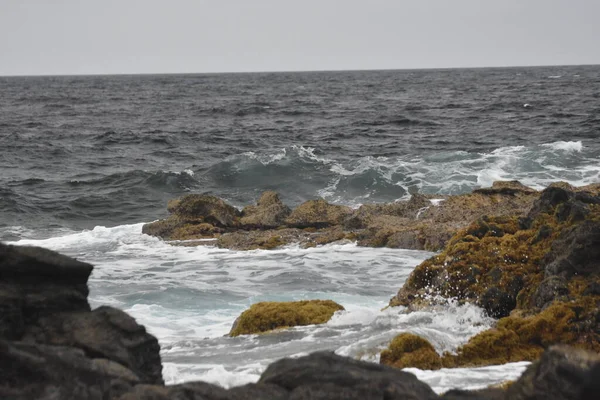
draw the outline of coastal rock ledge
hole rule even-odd
[[[489,188],[478,189],[466,194],[450,196],[414,194],[409,200],[383,204],[364,204],[355,210],[345,206],[331,204],[322,199],[308,200],[292,210],[282,203],[277,193],[270,191],[263,193],[255,205],[250,205],[239,211],[221,199],[210,195],[190,194],[168,202],[169,218],[143,225],[143,233],[161,238],[174,244],[195,245],[213,243],[220,247],[237,250],[272,249],[294,242],[304,248],[345,240],[356,241],[360,246],[402,248],[439,251],[457,231],[476,219],[485,216],[524,215],[540,193],[515,181],[497,181]]]
[[[118,309],[103,306],[91,311],[87,298],[88,292],[87,281],[92,270],[90,265],[45,249],[0,244],[0,398],[14,400],[176,400],[216,400],[271,399],[275,400],[330,399],[403,399],[424,400],[447,399],[595,399],[600,381],[600,361],[596,353],[564,347],[552,347],[508,389],[492,388],[473,392],[454,390],[440,396],[413,375],[396,368],[345,358],[329,352],[318,352],[300,358],[279,360],[268,367],[258,382],[227,390],[204,382],[193,382],[170,386],[163,385],[159,342],[131,317]]]

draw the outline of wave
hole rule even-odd
[[[91,224],[106,223],[114,224],[134,222],[162,217],[166,213],[165,204],[171,198],[190,192],[210,193],[221,197],[239,207],[253,203],[264,190],[276,190],[291,207],[309,199],[322,197],[331,202],[357,207],[366,202],[388,202],[407,198],[410,193],[444,194],[458,194],[489,186],[496,180],[517,180],[539,190],[556,181],[564,181],[577,186],[600,182],[600,161],[597,154],[587,148],[582,141],[557,141],[545,144],[501,147],[485,152],[451,151],[430,153],[423,156],[371,156],[353,157],[325,154],[318,148],[295,145],[275,151],[251,151],[229,156],[208,166],[191,166],[178,172],[132,170],[105,175],[98,173],[80,174],[65,178],[47,179],[36,178],[14,179],[6,183],[0,204],[9,221],[22,223],[25,215],[44,215],[52,220],[69,221],[87,227]]]
[[[208,181],[216,191],[231,187],[250,192],[255,199],[259,192],[268,189],[276,190],[293,203],[309,198],[320,196],[330,201],[356,206],[366,201],[393,201],[415,192],[434,194],[458,194],[468,192],[476,188],[489,186],[496,180],[519,180],[532,187],[540,189],[555,181],[565,181],[578,186],[600,181],[600,167],[597,156],[589,154],[581,141],[559,141],[540,145],[500,147],[485,153],[460,151],[438,152],[422,157],[374,157],[370,156],[339,160],[319,153],[318,149],[300,146],[294,146],[270,153],[247,152],[230,157],[208,169]]]

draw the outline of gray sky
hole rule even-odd
[[[0,75],[142,73],[365,69],[423,68],[521,65],[600,64],[600,0],[303,0],[299,1],[267,0],[0,0]]]

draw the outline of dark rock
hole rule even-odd
[[[585,220],[590,213],[589,208],[583,202],[579,201],[571,201],[558,205],[556,213],[556,219],[560,222],[568,221],[571,222],[576,222]]]
[[[539,198],[534,202],[528,215],[528,218],[533,219],[541,213],[549,213],[553,212],[557,205],[569,201],[575,194],[570,190],[555,186],[551,186],[543,190]]]
[[[24,341],[74,347],[84,350],[89,357],[98,358],[105,358],[119,363],[135,372],[143,382],[152,383],[162,383],[162,367],[159,353],[160,347],[156,338],[146,332],[144,327],[136,323],[134,319],[123,311],[109,307],[103,306],[91,312],[69,313],[61,313],[40,319],[35,326],[28,327],[24,337]]]
[[[284,224],[285,219],[290,215],[291,209],[282,202],[276,192],[268,191],[262,194],[255,206],[248,206],[244,208],[240,222],[245,228],[263,229],[274,228],[278,227]]]
[[[22,335],[26,325],[34,323],[41,317],[64,311],[89,311],[87,280],[93,268],[90,264],[84,263],[49,250],[33,247],[26,247],[7,245],[0,243],[0,338],[18,340]]]
[[[541,282],[533,297],[533,304],[535,307],[542,308],[556,299],[563,296],[567,296],[569,292],[567,281],[563,278],[558,276],[551,276]]]
[[[587,220],[565,231],[553,244],[552,251],[544,260],[546,276],[559,275],[568,278],[574,275],[581,275],[586,276],[591,274],[600,272],[600,221]]]
[[[48,400],[76,399],[81,400],[100,400],[112,398],[127,390],[139,382],[138,377],[131,371],[117,363],[104,359],[91,359],[85,356],[83,351],[72,348],[13,342],[0,341],[0,398],[15,400],[29,400],[33,399]]]
[[[497,388],[489,388],[475,391],[457,390],[451,390],[445,393],[441,397],[441,399],[446,400],[505,400],[505,390]]]
[[[438,397],[429,386],[421,382],[413,374],[389,367],[355,360],[339,356],[329,352],[318,352],[307,356],[295,359],[282,359],[270,365],[261,377],[259,383],[266,384],[274,384],[294,393],[297,389],[295,399],[329,398],[334,399],[352,399],[359,398],[352,393],[360,393],[363,399],[437,399]]]
[[[497,286],[492,286],[481,295],[478,301],[478,305],[484,309],[488,315],[494,318],[500,318],[508,316],[512,310],[516,307],[516,295],[512,295],[506,292],[501,290]]]
[[[583,295],[600,295],[600,283],[598,282],[591,282],[586,288],[583,293]]]
[[[532,244],[535,244],[551,236],[553,232],[553,230],[550,226],[546,225],[542,225],[538,231],[537,235],[533,238]]]
[[[514,384],[507,388],[506,399],[515,400],[536,400],[540,399],[555,400],[572,400],[597,399],[598,393],[593,393],[594,397],[590,397],[590,391],[597,386],[597,382],[591,382],[598,374],[597,366],[600,361],[600,356],[595,353],[565,346],[554,346],[545,351],[539,361],[533,363]]]

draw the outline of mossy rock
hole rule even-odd
[[[322,199],[317,200],[310,200],[303,203],[293,210],[285,222],[289,227],[304,228],[313,227],[318,228],[322,228],[330,226],[342,224],[346,218],[352,214],[352,208],[345,206],[331,204]]]
[[[215,226],[226,227],[238,226],[239,222],[240,212],[234,207],[230,205],[223,200],[214,196],[198,194],[189,194],[177,199],[169,201],[167,208],[169,212],[183,220],[190,222],[204,222],[209,223]]]
[[[282,302],[262,302],[252,305],[248,310],[244,311],[236,321],[229,334],[232,337],[240,335],[262,333],[271,331],[282,328],[288,327],[321,324],[325,323],[330,320],[336,311],[344,310],[345,308],[331,300],[302,300],[304,301]]]
[[[458,349],[456,354],[445,353],[441,360],[445,367],[463,367],[495,365],[521,361],[532,361],[538,359],[545,349],[555,344],[569,344],[579,348],[600,352],[600,343],[593,327],[588,327],[597,325],[598,309],[596,304],[599,299],[588,296],[578,301],[566,303],[562,302],[556,302],[538,314],[527,316],[521,316],[515,315],[500,319],[494,328],[479,333]]]
[[[283,225],[286,217],[288,217],[291,212],[290,208],[283,203],[276,192],[268,191],[263,193],[255,205],[248,206],[243,209],[240,223],[247,229],[264,229],[275,228]]]
[[[380,363],[398,368],[417,368],[425,370],[435,370],[442,367],[441,357],[435,350],[433,346],[425,339],[410,333],[402,333],[393,339],[388,348],[381,353],[380,359]]]

